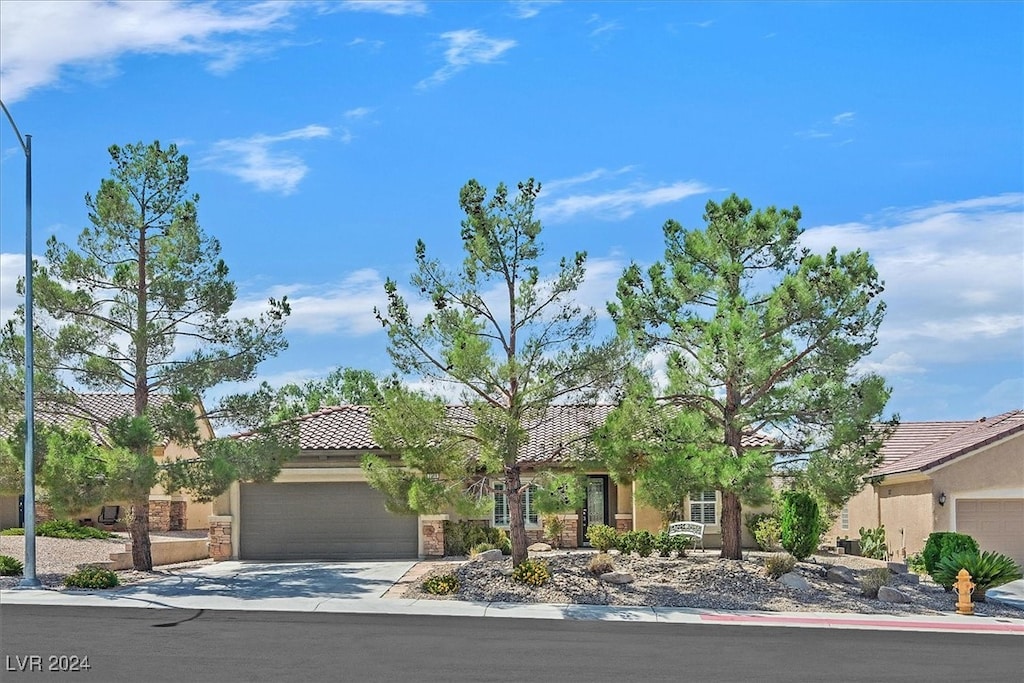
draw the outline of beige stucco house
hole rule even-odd
[[[35,407],[35,418],[37,422],[68,428],[78,425],[86,428],[98,444],[108,445],[108,440],[102,425],[117,417],[134,412],[134,399],[131,394],[113,393],[78,393],[75,405],[56,405],[39,402]],[[169,494],[157,485],[150,494],[150,529],[160,531],[208,528],[213,503],[194,501],[184,493]],[[0,528],[23,527],[21,495],[0,496]],[[166,458],[177,459],[197,457],[193,448],[168,441],[156,447],[154,456],[159,462]],[[104,507],[119,507],[121,511],[127,511],[129,507],[126,501],[105,501],[104,505],[78,515],[78,520],[97,525]],[[196,408],[201,440],[213,439],[214,432],[200,404]],[[47,506],[37,498],[36,522],[52,517]],[[170,397],[156,393],[149,398],[155,408]],[[9,436],[9,429],[0,436]]]
[[[402,516],[386,511],[382,495],[368,485],[359,464],[364,453],[383,453],[371,436],[370,408],[363,406],[330,407],[296,419],[299,429],[300,455],[286,463],[274,482],[265,484],[236,483],[214,503],[215,516],[211,518],[211,556],[222,559],[322,559],[403,558],[444,554],[443,521],[458,519],[455,515]],[[655,532],[662,527],[661,513],[636,503],[632,484],[618,484],[603,470],[586,471],[586,503],[579,511],[563,516],[564,530],[560,543],[566,548],[584,545],[588,526],[602,523],[622,530],[645,529]],[[519,457],[526,481],[540,468],[566,464],[575,456],[571,446],[603,422],[614,406],[555,405],[528,427],[529,440]],[[720,546],[720,495],[713,491],[695,493],[685,506],[689,519],[706,523],[705,548]],[[506,498],[498,491],[492,515],[481,523],[508,527]],[[527,494],[527,533],[532,541],[543,536],[542,523]],[[450,419],[472,419],[466,406],[448,406]],[[750,445],[765,445],[759,436]],[[745,545],[754,546],[753,538],[744,538]]]
[[[929,534],[935,531],[955,531],[968,534],[977,540],[981,549],[1004,553],[1024,565],[1024,410],[1014,411],[974,421],[924,422],[903,422],[882,448],[883,462],[866,478],[866,487],[851,499],[826,537],[858,539],[860,527],[875,528],[884,524],[890,553],[897,559],[921,551]]]

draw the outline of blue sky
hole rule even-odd
[[[431,254],[455,264],[460,256],[458,190],[471,177],[490,187],[535,176],[545,186],[538,206],[550,261],[584,248],[589,254],[588,280],[579,297],[603,314],[620,272],[631,260],[647,265],[663,255],[661,226],[668,217],[699,228],[705,202],[736,192],[759,206],[801,206],[808,247],[869,250],[885,282],[888,314],[867,367],[883,373],[895,391],[889,407],[905,420],[968,419],[1024,407],[1024,7],[1021,3],[603,3],[563,2],[0,3],[0,96],[33,142],[35,254],[51,234],[72,243],[88,221],[83,200],[109,172],[108,145],[144,141],[175,142],[191,158],[191,180],[204,230],[218,238],[240,291],[239,313],[257,311],[269,296],[290,296],[289,349],[262,367],[260,378],[275,384],[321,376],[337,365],[387,371],[385,338],[371,311],[382,302],[385,276],[406,283],[417,238],[425,239]],[[7,121],[0,127],[0,318],[19,304],[13,284],[24,268],[24,158]]]

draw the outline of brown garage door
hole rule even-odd
[[[956,502],[956,521],[957,531],[971,535],[978,543],[982,551],[995,551],[1012,557],[1019,563],[1024,564],[1024,499],[961,499]]]
[[[275,559],[288,560],[307,559],[340,560],[413,558],[417,556],[417,517],[390,514],[385,508],[381,494],[364,483],[274,483],[270,484],[242,484],[240,488],[239,555],[240,559]]]

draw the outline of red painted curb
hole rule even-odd
[[[776,625],[799,624],[825,626],[860,626],[878,628],[929,630],[967,630],[977,632],[1024,633],[1024,624],[980,623],[968,623],[866,619],[843,619],[839,618],[770,616],[701,614],[701,622],[742,623],[764,625]]]

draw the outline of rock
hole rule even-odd
[[[911,572],[905,573],[895,575],[896,582],[912,585],[920,585],[920,575]]]
[[[613,548],[608,550],[606,554],[607,554],[614,557],[616,556],[620,556],[621,555],[621,551],[615,548]]]
[[[909,596],[895,588],[888,586],[881,586],[878,591],[878,599],[883,602],[896,603],[910,603],[911,601]]]
[[[783,574],[777,581],[790,588],[801,591],[806,591],[810,589],[809,583],[801,576],[793,572]]]
[[[489,562],[502,561],[504,557],[502,551],[499,549],[492,549],[477,554],[477,555],[472,558],[473,561],[484,562]]]
[[[897,562],[887,562],[887,566],[891,573],[899,575],[905,574],[909,571],[905,563]]]
[[[531,545],[526,549],[530,552],[552,552],[552,546],[547,543],[539,542]]]
[[[617,572],[613,571],[600,575],[601,580],[609,583],[618,584],[624,584],[631,583],[635,580],[632,574],[625,572]]]
[[[825,580],[834,583],[841,583],[854,585],[857,584],[857,580],[852,570],[846,567],[840,566],[836,566],[828,569],[825,574]]]

